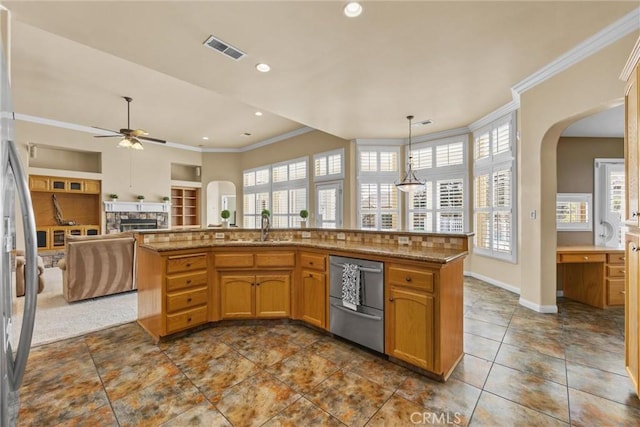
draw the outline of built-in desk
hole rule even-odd
[[[618,249],[594,246],[565,246],[557,248],[557,260],[559,276],[562,280],[563,292],[564,297],[597,307],[602,308],[624,305],[624,249]]]

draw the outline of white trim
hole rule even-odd
[[[451,129],[437,132],[416,137],[412,138],[412,144],[425,142],[429,142],[435,140],[447,138],[458,137],[458,136],[467,135],[471,132],[469,127],[461,127],[459,128]],[[408,139],[409,138],[405,139],[405,143],[408,144]]]
[[[541,313],[549,314],[558,313],[558,309],[557,305],[541,305],[537,304],[525,299],[521,296],[519,299],[519,304],[525,307],[535,311]]]
[[[634,70],[636,65],[640,59],[640,38],[638,38],[630,55],[623,69],[619,78],[623,81],[628,81],[631,74]]]
[[[640,7],[628,13],[615,22],[609,25],[583,41],[573,48],[524,79],[512,87],[512,93],[515,100],[519,100],[521,94],[561,72],[620,39],[633,31],[640,29]]]
[[[103,203],[105,212],[168,212],[170,204],[169,203],[143,202],[138,202],[104,201]]]
[[[367,138],[363,139],[357,139],[353,140],[358,147],[365,146],[372,146],[379,147],[381,146],[386,147],[397,146],[401,146],[405,145],[405,139],[376,139]]]
[[[469,271],[464,271],[464,275],[481,280],[488,283],[492,285],[506,290],[516,294],[520,295],[520,289],[514,286],[480,274],[475,272]]]
[[[472,123],[468,126],[469,130],[473,133],[484,127],[489,125],[511,114],[519,108],[519,99],[517,100],[513,100],[483,117],[476,121]]]
[[[244,152],[249,151],[275,143],[314,131],[315,129],[306,126],[280,135],[279,135],[266,139],[248,146],[237,149],[238,152]]]

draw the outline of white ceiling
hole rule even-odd
[[[499,2],[365,1],[363,16],[351,20],[342,14],[343,1],[145,1],[111,2],[5,1],[4,5],[12,11],[12,78],[15,112],[80,125],[117,129],[126,127],[126,105],[121,96],[132,96],[131,126],[149,131],[151,136],[182,144],[207,148],[238,149],[307,126],[347,139],[406,137],[406,115],[413,114],[418,121],[431,119],[434,123],[417,132],[429,133],[466,126],[511,101],[511,87],[638,6],[638,1],[553,2]],[[247,53],[245,58],[236,62],[201,45],[211,33]],[[265,75],[253,68],[257,62],[268,62],[273,70]],[[87,144],[106,143],[88,135]],[[265,114],[260,118],[253,114],[258,110]]]

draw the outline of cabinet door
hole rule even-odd
[[[326,274],[307,270],[302,270],[301,275],[299,300],[300,318],[304,321],[315,326],[326,329],[326,325],[325,316],[327,299],[325,282],[326,278]]]
[[[388,292],[388,302],[386,310],[387,323],[386,346],[386,351],[388,355],[428,370],[432,370],[434,365],[434,301],[432,296],[426,293],[401,287],[391,286]]]
[[[256,276],[255,298],[256,316],[259,318],[270,318],[289,317],[290,311],[290,274],[264,274]]]
[[[640,319],[639,314],[640,295],[638,291],[639,267],[639,261],[640,235],[627,233],[626,238],[626,254],[625,258],[626,262],[625,291],[625,359],[627,371],[632,381],[637,394],[640,394],[639,384],[640,368],[640,348],[639,335],[640,331],[639,324]]]
[[[31,175],[29,178],[29,187],[31,191],[49,191],[50,187],[50,178],[45,176],[37,176]]]
[[[253,303],[255,277],[252,275],[230,275],[220,274],[221,310],[221,315],[223,319],[232,318],[251,318],[254,316]]]
[[[84,183],[84,192],[86,193],[95,194],[99,194],[100,192],[100,181],[94,180],[85,180]]]

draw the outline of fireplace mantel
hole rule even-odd
[[[137,202],[105,201],[104,204],[104,208],[105,212],[169,212],[170,204],[168,203],[144,202]]]

